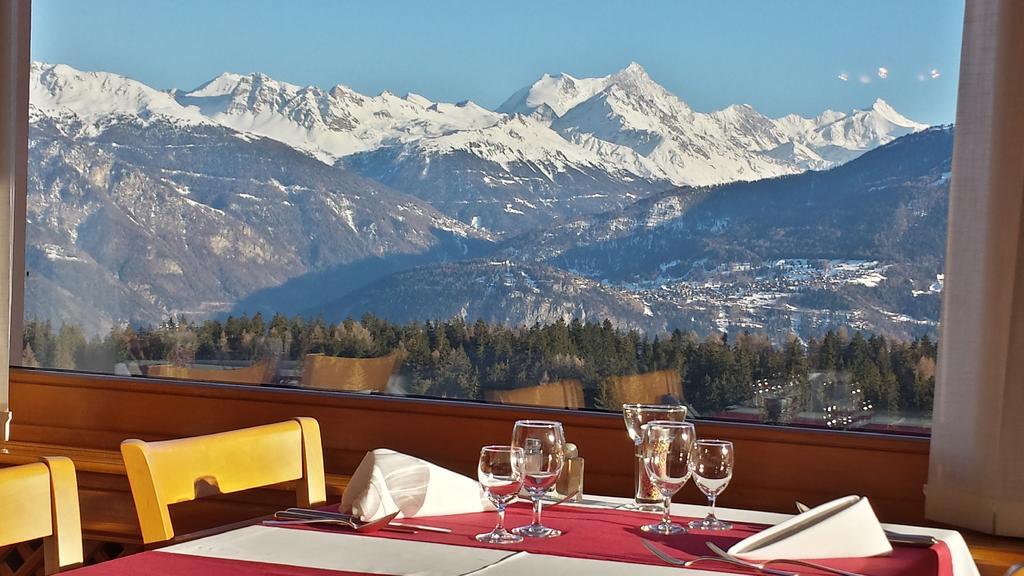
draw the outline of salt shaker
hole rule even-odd
[[[555,486],[555,490],[559,497],[564,497],[574,493],[576,494],[570,501],[582,502],[583,496],[584,460],[581,456],[580,458],[577,446],[572,443],[566,443],[564,449],[565,458],[563,467]]]

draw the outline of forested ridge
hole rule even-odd
[[[525,327],[510,327],[483,322],[467,323],[460,319],[399,325],[370,315],[337,323],[276,315],[269,320],[258,314],[195,323],[182,318],[170,318],[159,326],[115,328],[104,336],[88,339],[72,324],[55,328],[47,322],[27,322],[23,365],[110,373],[115,363],[240,364],[272,357],[297,363],[293,372],[299,373],[304,355],[316,353],[348,357],[377,357],[401,349],[404,353],[401,373],[406,394],[459,399],[481,399],[485,390],[518,388],[572,377],[583,382],[589,406],[609,409],[603,391],[609,377],[672,369],[680,373],[686,402],[701,414],[712,414],[736,405],[758,405],[759,394],[786,398],[791,411],[820,410],[830,402],[844,402],[842,392],[823,390],[831,383],[844,383],[844,390],[856,392],[857,409],[887,412],[931,412],[937,344],[926,336],[906,342],[844,329],[804,343],[793,337],[779,347],[763,335],[744,333],[731,340],[720,334],[702,337],[677,330],[667,335],[650,337],[634,330],[616,329],[611,322],[585,323],[578,320]],[[278,384],[288,384],[288,376],[281,375]]]

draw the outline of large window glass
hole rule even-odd
[[[681,401],[700,417],[850,429],[927,433],[933,396],[963,2],[869,0],[764,2],[527,2],[514,6],[472,2],[414,2],[34,0],[23,366],[139,376],[618,411],[623,402]]]

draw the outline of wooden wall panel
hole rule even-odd
[[[307,391],[115,378],[15,369],[12,373],[11,396],[16,415],[11,434],[15,440],[111,450],[116,450],[121,440],[132,436],[148,440],[195,435],[277,421],[299,415],[317,417],[322,427],[327,471],[336,474],[350,474],[368,449],[387,447],[419,456],[474,477],[478,449],[483,444],[508,442],[514,420],[525,417],[558,419],[565,424],[567,438],[578,445],[586,463],[585,489],[593,494],[629,495],[632,487],[632,447],[618,415]],[[790,512],[796,499],[812,504],[855,492],[869,496],[883,520],[924,524],[922,490],[927,473],[928,439],[778,428],[756,425],[697,422],[698,435],[734,440],[737,450],[737,470],[732,484],[720,501],[720,505]],[[679,500],[701,503],[702,498],[692,485],[684,489]]]

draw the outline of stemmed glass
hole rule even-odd
[[[710,530],[727,530],[733,528],[730,523],[719,520],[715,515],[716,497],[724,491],[732,478],[734,465],[734,448],[732,442],[720,440],[702,440],[697,440],[694,450],[692,465],[694,482],[702,493],[708,498],[710,505],[710,510],[707,516],[703,519],[691,521],[688,525],[691,529]]]
[[[482,447],[478,465],[478,479],[489,500],[494,504],[497,510],[497,522],[495,528],[490,532],[477,535],[476,539],[481,542],[497,544],[508,544],[521,542],[524,538],[506,530],[504,526],[505,507],[516,497],[523,485],[523,450],[505,445],[492,445]]]
[[[634,443],[635,453],[635,466],[634,470],[635,488],[635,502],[622,507],[626,509],[648,511],[655,512],[659,510],[662,499],[660,491],[653,485],[644,469],[641,450],[642,432],[642,426],[648,422],[656,420],[683,422],[687,414],[687,407],[682,405],[636,404],[623,404],[623,415],[627,433]]]
[[[680,490],[689,478],[692,470],[690,461],[696,436],[693,424],[686,422],[664,421],[652,421],[642,426],[642,452],[645,469],[651,481],[658,489],[663,499],[664,509],[660,523],[641,526],[642,531],[667,535],[685,533],[687,528],[672,522],[670,514],[671,500],[674,494]]]
[[[515,528],[513,532],[525,537],[547,538],[560,536],[562,531],[542,526],[541,519],[542,497],[556,482],[564,463],[564,433],[561,423],[552,421],[528,420],[520,420],[515,423],[512,438],[512,446],[523,450],[523,467],[524,485],[533,503],[533,518],[530,525]]]

